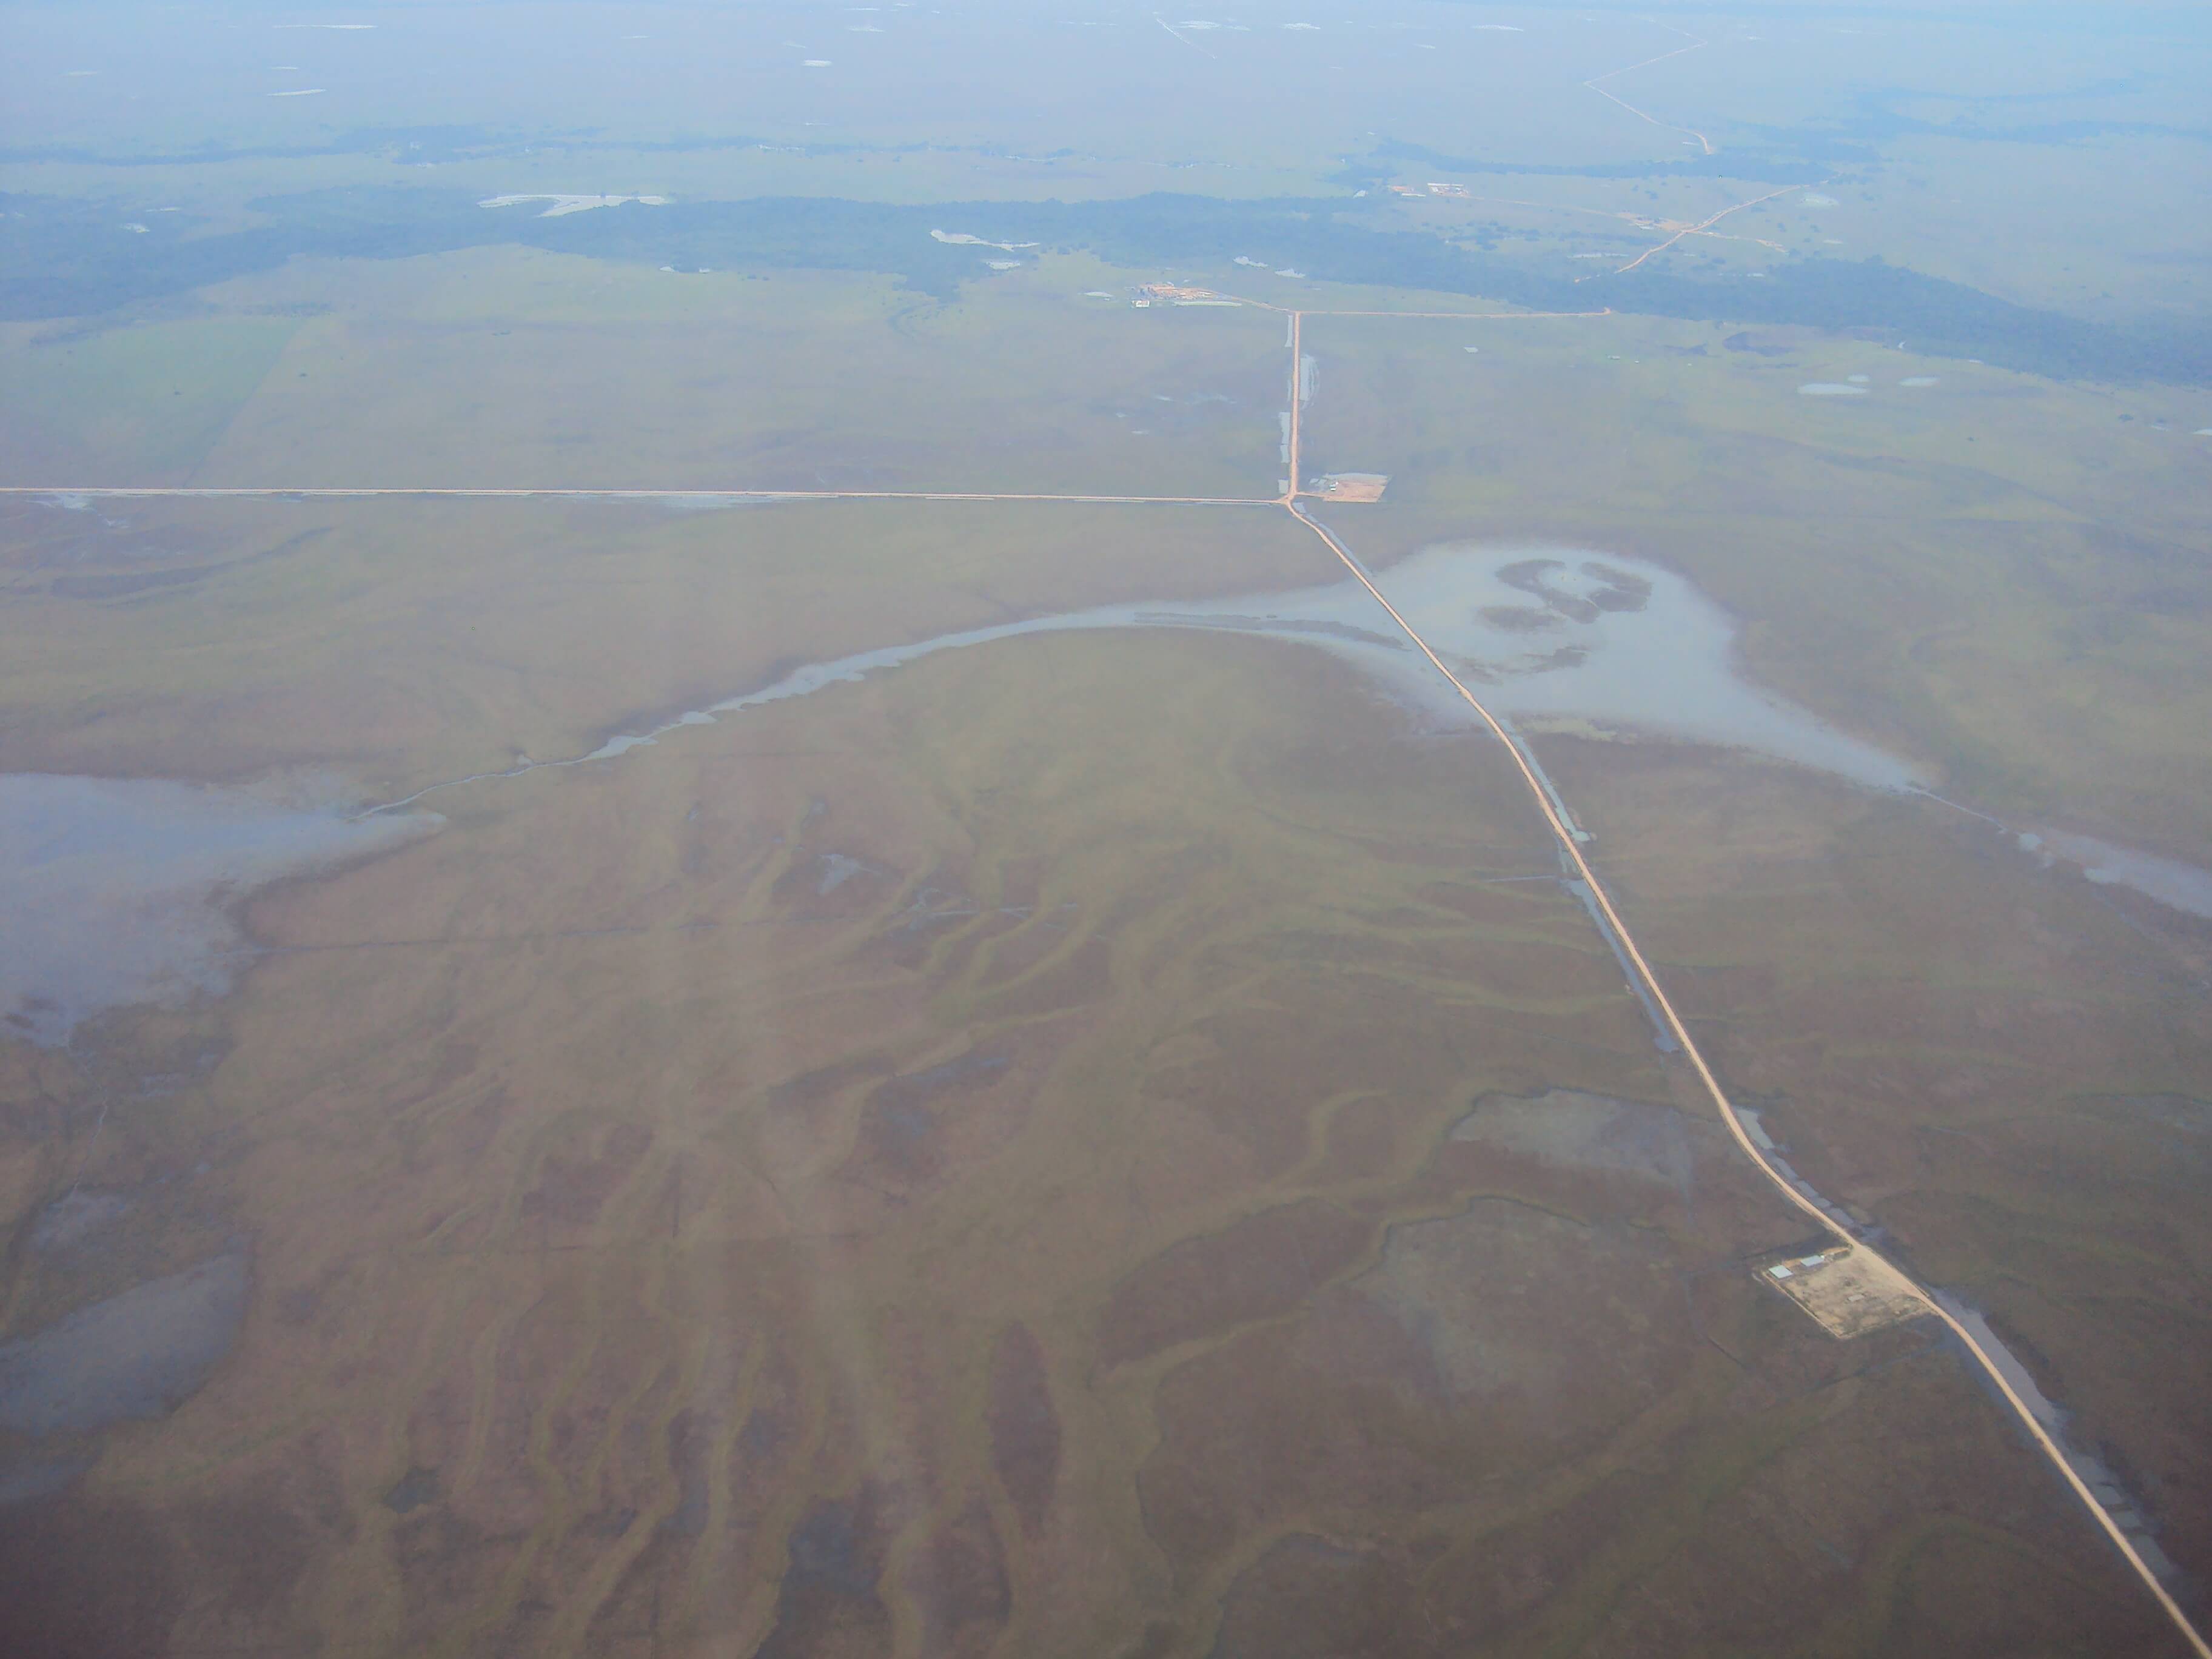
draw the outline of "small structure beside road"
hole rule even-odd
[[[1380,500],[1389,481],[1389,475],[1369,472],[1342,472],[1324,475],[1306,492],[1325,501],[1348,502],[1373,502]]]
[[[1142,308],[1156,303],[1188,305],[1240,306],[1242,302],[1203,288],[1162,283],[1141,284],[1137,289],[1133,305]]]
[[[1759,1276],[1791,1299],[1834,1337],[1848,1338],[1933,1311],[1920,1292],[1881,1258],[1843,1243],[1819,1252],[1790,1257],[1759,1268]]]

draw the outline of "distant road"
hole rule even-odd
[[[634,489],[356,486],[145,486],[138,487],[0,485],[0,495],[106,499],[338,498],[410,497],[488,499],[558,498],[662,501],[675,500],[866,500],[945,501],[1053,501],[1078,503],[1250,506],[1279,506],[1278,497],[1172,496],[1028,492],[674,489]]]
[[[1674,32],[1691,40],[1692,44],[1621,68],[1602,73],[1582,82],[1583,86],[1646,122],[1663,129],[1687,134],[1698,143],[1705,156],[1711,156],[1717,152],[1706,135],[1698,130],[1662,121],[1607,89],[1600,83],[1632,71],[1706,47],[1709,42],[1676,28]]]
[[[1790,185],[1723,209],[1695,224],[1680,226],[1667,240],[1650,248],[1609,274],[1619,275],[1634,270],[1656,255],[1667,250],[1689,235],[1711,234],[1711,227],[1726,217],[1773,199],[1801,186]],[[1576,279],[1580,283],[1592,279],[1586,276]],[[1825,184],[1830,181],[1824,179],[1819,182]]]

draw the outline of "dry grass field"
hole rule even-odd
[[[1552,855],[1498,752],[1462,737],[1421,737],[1324,657],[1262,641],[1078,635],[961,652],[679,736],[595,769],[527,775],[447,795],[437,834],[349,873],[266,894],[247,913],[261,962],[228,1004],[106,1032],[115,1064],[191,1030],[221,1056],[189,1085],[110,1112],[87,1179],[131,1198],[188,1186],[194,1213],[251,1241],[253,1297],[228,1365],[171,1419],[111,1430],[95,1469],[10,1549],[33,1631],[82,1621],[115,1650],[253,1645],[382,1652],[1338,1652],[1336,1630],[1386,1652],[1647,1651],[1656,1639],[1888,1655],[2030,1627],[2062,1651],[2157,1637],[2140,1598],[2075,1553],[2077,1518],[1923,1328],[1837,1344],[1743,1271],[1800,1229],[1671,1079],[1602,942],[1543,872]],[[89,1127],[94,1080],[46,1060],[50,1113]],[[123,1230],[17,1261],[33,1304],[56,1261],[97,1260]],[[133,1559],[131,1594],[103,1594],[102,1560]]]

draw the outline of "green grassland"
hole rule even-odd
[[[956,502],[759,504],[714,512],[672,513],[645,502],[354,501],[132,501],[119,523],[44,507],[21,517],[4,591],[25,627],[0,672],[0,694],[17,713],[0,742],[0,768],[246,780],[276,767],[339,767],[364,794],[387,799],[447,777],[586,752],[610,737],[764,684],[796,665],[974,628],[1111,603],[1202,598],[1329,580],[1335,562],[1284,514],[1259,508]]]
[[[517,250],[487,250],[424,259],[295,269],[214,291],[228,319],[132,326],[95,336],[96,348],[18,342],[27,400],[125,409],[149,465],[98,446],[105,430],[85,416],[73,453],[69,427],[9,463],[15,480],[78,483],[506,487],[967,489],[1252,496],[1274,493],[1282,324],[1257,312],[1130,308],[1110,273],[1073,261],[975,285],[951,307],[898,295],[884,280],[827,275],[675,274]],[[252,384],[210,381],[191,411],[166,421],[160,380],[179,352],[214,359],[242,334],[284,343],[280,359],[254,358]],[[305,305],[321,313],[281,325],[237,319]],[[1082,296],[1113,281],[1114,301]]]
[[[1680,568],[1740,619],[1750,673],[1838,724],[1942,770],[1950,791],[1994,812],[2042,814],[2186,859],[2212,815],[2212,778],[2197,736],[2212,719],[2212,683],[2201,643],[2212,589],[2190,550],[2210,532],[2202,484],[2212,464],[2194,399],[2185,394],[2066,385],[1806,331],[1657,324],[1618,317],[1468,323],[1312,319],[1304,333],[1322,388],[1304,423],[1305,471],[1373,470],[1394,475],[1384,503],[1334,516],[1362,553],[1384,563],[1431,540],[1470,537],[1553,540],[1638,553]],[[1848,383],[1867,375],[1865,396],[1806,397],[1799,385]]]
[[[125,328],[62,332],[9,327],[0,349],[0,448],[7,456],[8,478],[68,484],[122,481],[173,484],[189,477],[275,368],[299,325],[295,319],[263,315],[230,315],[144,322]]]
[[[1530,206],[1393,207],[1392,224],[1507,225],[1509,244],[1549,268],[1606,227],[1562,209],[1692,220],[1784,183],[1819,189],[1837,205],[1809,210],[1792,194],[1730,226],[1808,252],[1876,257],[2027,303],[2118,321],[2185,319],[2204,299],[2203,33],[2176,29],[2153,51],[2133,27],[2089,27],[2050,7],[2032,16],[1890,14],[1865,28],[1817,15],[1657,17],[1490,8],[1514,22],[1492,28],[1466,9],[1438,6],[1298,33],[1267,27],[1218,32],[1194,50],[1142,15],[1075,22],[1012,9],[880,17],[816,42],[823,71],[799,74],[791,33],[821,34],[818,16],[672,11],[599,42],[603,55],[560,56],[488,13],[445,19],[400,6],[376,32],[313,43],[338,85],[301,102],[268,98],[270,72],[192,7],[167,11],[120,42],[58,16],[25,33],[15,143],[0,156],[9,189],[105,210],[100,240],[145,211],[181,211],[205,234],[269,222],[267,198],[323,189],[655,193],[692,203],[778,197],[867,202],[1115,201],[1162,189],[1250,204],[1283,197],[1347,200],[1356,188],[1445,178]],[[1684,266],[1765,257],[1751,244],[1698,240],[1673,256]],[[389,50],[410,39],[447,66],[441,76],[390,76]],[[1652,117],[1643,119],[1586,84],[1594,77]],[[993,83],[1018,64],[1024,94],[1008,99]]]

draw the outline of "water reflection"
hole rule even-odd
[[[1681,575],[1635,557],[1554,546],[1459,543],[1429,546],[1376,576],[1395,605],[1495,713],[1510,720],[1575,720],[1615,732],[1717,744],[1820,770],[1877,790],[1914,790],[1923,781],[1920,768],[1838,730],[1802,708],[1752,684],[1738,672],[1735,622]],[[769,684],[610,740],[586,755],[437,784],[373,811],[406,808],[442,788],[548,766],[574,766],[613,759],[688,727],[884,672],[938,653],[1033,635],[1136,628],[1174,628],[1246,633],[1311,646],[1352,664],[1393,700],[1440,726],[1473,726],[1477,717],[1402,637],[1361,586],[1350,580],[1299,589],[1179,605],[1114,605],[939,635],[806,665]],[[2079,865],[2093,880],[2120,883],[2175,908],[2212,916],[2212,872],[2084,837],[2049,834],[2042,853]]]
[[[244,941],[228,908],[231,900],[281,878],[319,872],[407,842],[442,823],[432,814],[396,814],[366,822],[349,820],[335,809],[281,804],[257,793],[172,781],[0,774],[0,926],[8,941],[0,956],[0,1021],[38,1043],[61,1043],[83,1020],[106,1009],[137,1005],[179,1006],[198,995],[227,993]]]
[[[1735,628],[1729,617],[1679,575],[1638,559],[1542,547],[1455,544],[1428,548],[1392,568],[1379,579],[1394,602],[1497,712],[1522,717],[1572,717],[1613,727],[1749,750],[1883,788],[1907,788],[1917,781],[1912,767],[1745,681],[1734,667]],[[1111,605],[955,632],[806,665],[769,684],[685,713],[649,729],[617,736],[585,756],[532,765],[569,766],[614,758],[693,726],[898,666],[935,653],[1037,634],[1137,628],[1176,628],[1248,633],[1313,646],[1354,664],[1398,702],[1446,725],[1473,725],[1475,716],[1402,638],[1359,586],[1349,580],[1323,586],[1174,605]],[[386,805],[396,809],[481,775],[441,783]]]
[[[333,807],[283,804],[259,793],[166,781],[0,774],[0,918],[10,943],[0,963],[0,1018],[38,1042],[60,1042],[90,1014],[132,1004],[170,1005],[227,991],[242,943],[229,902],[269,883],[381,852],[436,828],[441,818],[410,808],[442,790],[538,769],[607,763],[691,727],[895,668],[938,653],[1052,633],[1167,628],[1249,634],[1316,647],[1354,665],[1388,696],[1433,726],[1468,726],[1476,718],[1354,581],[1188,604],[1109,605],[938,635],[818,663],[571,757],[441,781],[349,817]],[[1915,768],[1747,681],[1737,670],[1735,623],[1680,575],[1636,558],[1556,547],[1458,544],[1429,547],[1379,575],[1385,592],[1455,672],[1508,720],[1574,720],[1617,732],[1722,745],[1817,769],[1879,790],[1915,788]],[[2175,908],[2212,916],[2212,872],[2087,838],[2047,832],[2028,849],[2081,866],[2093,880],[2122,883]]]

